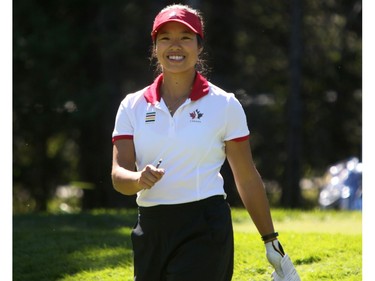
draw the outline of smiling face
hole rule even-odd
[[[202,49],[198,44],[197,35],[187,27],[185,25],[178,22],[170,22],[163,25],[160,29],[157,35],[155,49],[156,56],[162,68],[163,72],[180,73],[194,71],[195,73],[195,66],[198,60],[198,57]]]

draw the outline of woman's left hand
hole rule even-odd
[[[266,251],[266,256],[269,262],[274,268],[278,276],[282,277],[283,279],[284,275],[281,265],[281,261],[285,254],[283,248],[280,243],[277,239],[273,240],[265,243]]]

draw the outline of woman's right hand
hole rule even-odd
[[[160,180],[161,180],[164,175],[165,171],[164,169],[158,168],[152,165],[147,165],[144,169],[139,172],[139,176],[138,183],[141,189],[150,189]]]

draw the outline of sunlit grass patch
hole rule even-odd
[[[137,210],[97,210],[87,213],[64,215],[51,215],[47,214],[14,216],[13,237],[13,281],[48,281],[55,280],[66,281],[70,280],[89,281],[95,280],[110,281],[118,280],[127,281],[133,280],[133,264],[130,234],[137,217]],[[309,211],[287,210],[272,210],[276,230],[280,233],[279,238],[295,265],[303,281],[330,280],[358,281],[362,279],[362,216],[361,212]],[[273,270],[266,259],[264,246],[246,211],[242,209],[232,209],[235,238],[235,260],[233,281],[269,281]]]

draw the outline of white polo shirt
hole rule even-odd
[[[160,167],[165,169],[165,173],[162,179],[151,188],[140,191],[137,195],[137,205],[146,207],[164,204],[177,204],[201,200],[214,195],[226,195],[223,186],[224,182],[220,172],[221,167],[225,160],[225,141],[232,140],[241,141],[249,138],[249,132],[244,111],[234,94],[228,93],[207,81],[203,76],[197,73],[191,94],[184,104],[180,106],[172,117],[159,91],[163,76],[157,77],[153,84],[133,94],[128,94],[121,103],[117,113],[112,139],[113,142],[120,139],[133,139],[135,147],[137,169],[141,170],[148,164],[156,165],[159,160],[163,159]]]

